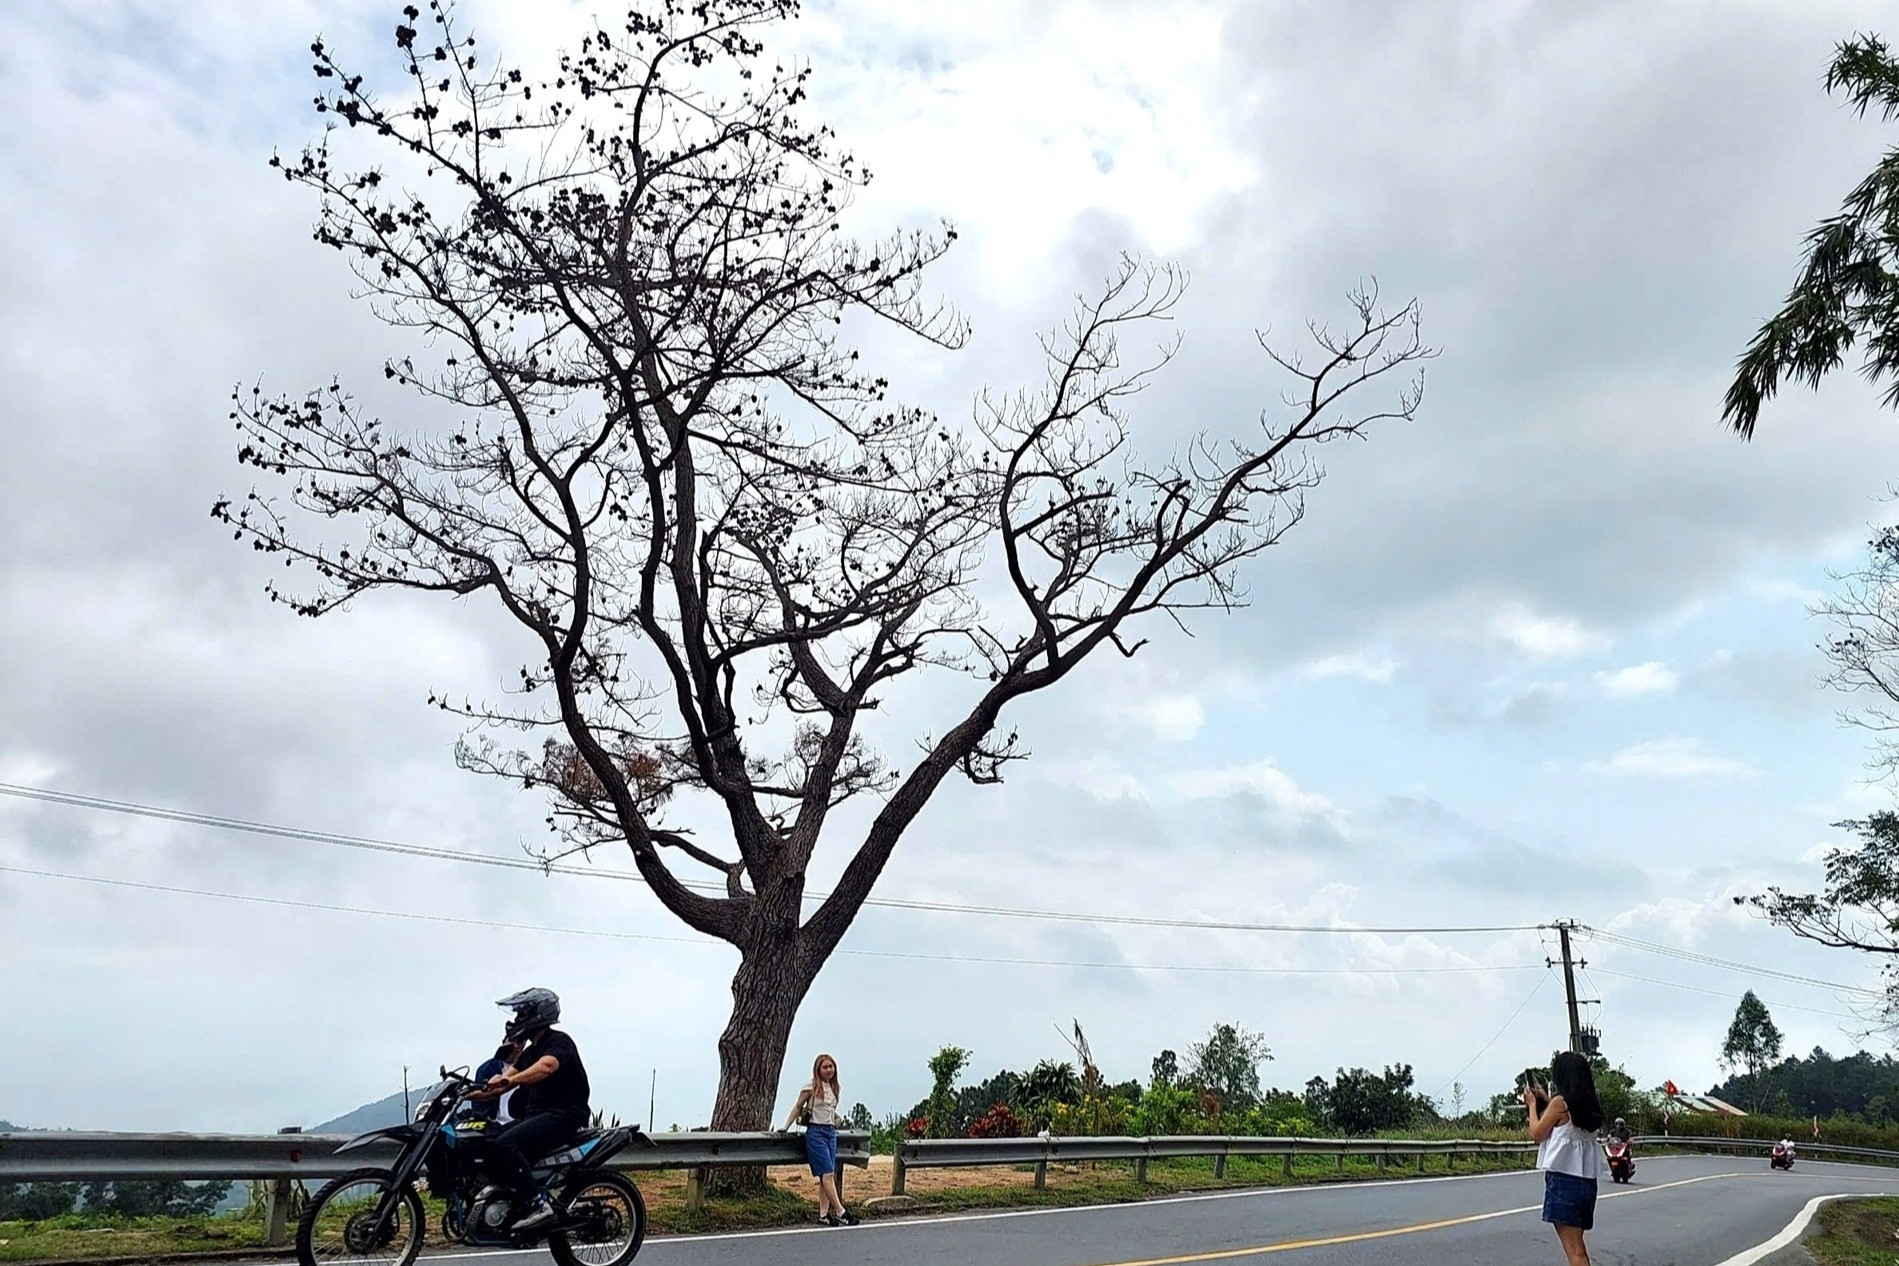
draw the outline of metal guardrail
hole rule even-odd
[[[1347,1156],[1374,1157],[1383,1169],[1395,1159],[1413,1158],[1421,1171],[1427,1156],[1444,1156],[1451,1167],[1459,1156],[1516,1155],[1535,1152],[1535,1145],[1526,1141],[1341,1139],[1207,1135],[1188,1136],[906,1140],[897,1147],[893,1169],[892,1195],[904,1195],[906,1171],[911,1168],[970,1167],[993,1165],[1035,1164],[1035,1187],[1045,1188],[1048,1164],[1091,1161],[1134,1161],[1136,1181],[1145,1181],[1148,1161],[1166,1158],[1209,1157],[1214,1160],[1214,1177],[1223,1177],[1228,1157],[1281,1157],[1285,1174],[1290,1174],[1295,1156],[1334,1156],[1341,1170]]]
[[[63,1132],[0,1132],[0,1182],[152,1179],[223,1180],[286,1179],[326,1180],[356,1168],[391,1163],[398,1152],[394,1143],[379,1141],[339,1155],[335,1151],[352,1136],[323,1134],[225,1135]],[[703,1169],[734,1166],[803,1164],[805,1155],[802,1137],[783,1133],[725,1133],[699,1132],[650,1134],[654,1147],[630,1146],[608,1161],[608,1167],[623,1170]],[[869,1165],[868,1134],[860,1131],[838,1131],[839,1164],[863,1167]]]
[[[1731,1152],[1735,1154],[1756,1153],[1765,1156],[1774,1145],[1774,1140],[1665,1135],[1661,1136],[1643,1135],[1635,1138],[1635,1144],[1660,1147],[1682,1147]],[[1826,1154],[1899,1165],[1899,1152],[1795,1140],[1796,1158]]]

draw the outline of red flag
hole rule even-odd
[[[1663,1089],[1665,1093],[1671,1096],[1675,1096],[1679,1094],[1678,1088],[1672,1081],[1665,1081],[1663,1085]]]

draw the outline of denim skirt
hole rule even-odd
[[[837,1139],[835,1125],[812,1124],[806,1127],[804,1138],[807,1160],[814,1178],[835,1173]]]
[[[1593,1228],[1598,1189],[1597,1181],[1554,1171],[1546,1171],[1545,1193],[1541,1220],[1559,1226],[1571,1226],[1587,1231]]]

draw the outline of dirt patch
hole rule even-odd
[[[984,1188],[1033,1187],[1034,1177],[1033,1167],[998,1166],[994,1167],[943,1169],[931,1168],[912,1168],[906,1171],[906,1193],[920,1197],[940,1192]],[[893,1174],[893,1157],[879,1155],[872,1157],[867,1170],[847,1166],[844,1191],[849,1201],[890,1193]],[[772,1183],[815,1203],[817,1198],[817,1181],[804,1166],[772,1167],[768,1172]],[[1050,1175],[1079,1173],[1081,1167],[1050,1165]]]

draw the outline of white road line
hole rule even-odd
[[[1789,1224],[1778,1234],[1764,1243],[1732,1256],[1716,1266],[1754,1266],[1769,1256],[1789,1246],[1801,1237],[1820,1207],[1827,1202],[1845,1198],[1865,1198],[1870,1193],[1858,1192],[1817,1196],[1809,1201]]]

